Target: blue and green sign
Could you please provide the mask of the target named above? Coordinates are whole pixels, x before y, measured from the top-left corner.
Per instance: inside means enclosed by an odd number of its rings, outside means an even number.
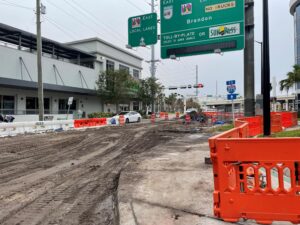
[[[157,14],[155,13],[152,13],[148,14],[132,17],[128,19],[128,42],[129,46],[134,47],[138,47],[156,44],[157,42],[158,37],[157,30]]]
[[[221,51],[223,52],[227,51],[240,50],[244,48],[244,11],[244,0],[166,0],[161,0],[161,57],[165,59],[166,58],[178,57],[212,53]]]

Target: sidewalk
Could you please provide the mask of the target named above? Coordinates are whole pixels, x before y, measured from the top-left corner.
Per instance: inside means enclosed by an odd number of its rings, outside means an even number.
[[[144,160],[136,165],[130,165],[122,172],[119,183],[118,195],[120,224],[125,225],[205,225],[209,225],[228,224],[214,219],[206,218],[205,215],[212,216],[213,210],[213,204],[212,200],[213,186],[212,167],[204,164],[204,157],[209,156],[209,149],[206,136],[204,139],[199,133],[192,135],[188,135],[186,139],[179,140],[162,147],[159,152],[164,152],[164,154],[149,158],[146,155]]]
[[[209,156],[209,149],[206,137],[201,136],[201,134],[189,135],[184,139],[173,142],[163,146],[158,146],[160,154],[155,153],[154,157],[150,150],[148,154],[144,156],[144,160],[129,165],[121,174],[118,191],[118,207],[119,211],[120,225],[220,225],[231,224],[211,218],[213,215],[213,201],[212,196],[213,190],[213,185],[212,166],[204,164],[204,157]],[[257,223],[249,221],[237,223],[239,224],[252,225]],[[275,224],[285,225],[291,223],[272,223]]]

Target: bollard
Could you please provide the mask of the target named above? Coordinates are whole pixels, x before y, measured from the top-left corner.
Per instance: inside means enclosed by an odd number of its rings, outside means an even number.
[[[166,111],[165,116],[165,121],[168,121],[169,119],[168,113]]]
[[[152,113],[151,116],[151,123],[154,124],[155,122],[155,113]]]
[[[191,122],[191,118],[189,114],[186,114],[185,118],[185,122],[186,124],[190,124]]]
[[[125,122],[125,120],[124,115],[120,115],[119,118],[119,124],[120,126],[124,126]]]

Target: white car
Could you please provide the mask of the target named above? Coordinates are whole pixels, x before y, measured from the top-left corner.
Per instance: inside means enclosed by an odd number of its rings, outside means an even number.
[[[125,115],[124,116],[125,123],[137,122],[141,122],[142,116],[141,117],[140,113],[133,111],[124,111],[113,117],[114,119],[119,120],[119,116],[121,115]]]

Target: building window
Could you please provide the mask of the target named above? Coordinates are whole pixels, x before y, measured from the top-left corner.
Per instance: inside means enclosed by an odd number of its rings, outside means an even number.
[[[133,77],[139,79],[139,70],[133,69]]]
[[[133,111],[139,111],[139,102],[133,102]]]
[[[26,114],[38,114],[39,112],[39,105],[38,98],[36,97],[26,97]],[[48,98],[44,98],[44,113],[46,114],[50,114],[50,99]]]
[[[128,74],[130,70],[129,67],[125,66],[120,64],[119,67],[120,72],[122,70],[127,72]]]
[[[15,114],[15,97],[13,96],[1,96],[0,94],[0,113],[5,115],[10,114]]]
[[[106,63],[106,70],[109,71],[109,70],[114,71],[115,67],[115,63],[113,61],[107,60]]]
[[[59,112],[57,113],[62,114],[67,114],[68,108],[68,99],[59,99]],[[69,113],[72,114],[73,114],[74,110],[75,112],[77,108],[77,104],[76,100],[73,100],[73,102],[71,106],[70,105],[70,109]]]

